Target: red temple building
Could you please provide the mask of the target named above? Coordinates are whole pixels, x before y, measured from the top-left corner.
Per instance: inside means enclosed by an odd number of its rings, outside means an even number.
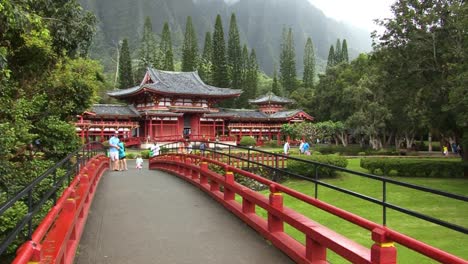
[[[243,136],[252,136],[260,143],[264,141],[281,139],[281,126],[286,123],[309,121],[314,120],[311,116],[301,110],[285,110],[285,106],[294,102],[286,98],[279,97],[271,93],[248,102],[258,106],[258,110],[232,109],[225,109],[216,107],[217,103],[223,100],[238,97],[242,90],[216,87],[205,84],[200,78],[197,72],[174,72],[164,71],[148,68],[143,80],[139,86],[108,92],[109,96],[124,101],[126,105],[104,104],[96,104],[88,111],[79,116],[76,125],[77,133],[84,141],[97,140],[105,140],[116,131],[121,132],[128,144],[137,145],[156,141],[163,142],[178,140],[183,138],[193,140],[206,140],[236,143]]]

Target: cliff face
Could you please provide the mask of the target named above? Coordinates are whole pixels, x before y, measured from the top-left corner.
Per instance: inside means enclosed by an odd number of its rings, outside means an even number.
[[[223,17],[223,27],[227,38],[230,16],[233,11],[236,15],[242,43],[247,43],[249,48],[255,48],[261,69],[268,74],[272,73],[274,65],[278,65],[280,49],[281,37],[283,27],[292,27],[296,49],[296,62],[299,76],[302,71],[302,60],[304,48],[307,37],[311,37],[314,43],[319,63],[326,60],[330,45],[335,43],[337,38],[347,39],[350,57],[354,57],[360,52],[369,51],[371,42],[368,31],[353,28],[328,18],[319,10],[313,6],[306,0],[232,0],[227,3],[218,0],[81,0],[83,7],[94,12],[99,19],[99,31],[94,48],[94,53],[97,57],[124,38],[128,38],[131,49],[136,50],[138,45],[145,17],[150,16],[152,20],[153,30],[157,35],[161,33],[164,22],[168,21],[171,29],[175,54],[180,54],[185,27],[186,17],[191,15],[198,37],[200,51],[203,47],[204,37],[207,31],[213,32],[215,18],[218,13]]]

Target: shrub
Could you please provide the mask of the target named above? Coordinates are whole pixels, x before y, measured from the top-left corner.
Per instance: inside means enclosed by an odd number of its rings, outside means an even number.
[[[127,153],[126,156],[127,159],[135,159],[136,155],[136,153]]]
[[[323,164],[331,165],[339,167],[346,168],[348,162],[345,158],[338,155],[314,155],[308,156],[300,155],[302,156],[294,156],[296,157],[305,160],[314,162],[313,163],[296,160],[289,159],[287,163],[287,170],[293,173],[312,178],[316,177],[315,176],[315,170],[317,167],[319,177],[331,177],[337,175],[337,171],[333,168],[323,166]]]
[[[262,144],[266,147],[269,147],[274,148],[281,147],[277,140],[270,140],[263,143],[265,144]]]
[[[365,156],[366,154],[366,152],[360,152],[359,151],[358,156]]]
[[[150,150],[145,150],[141,152],[140,155],[141,155],[143,159],[148,159],[149,158],[149,154]]]
[[[243,136],[240,141],[239,145],[244,146],[254,146],[256,145],[256,141],[253,137],[247,136]]]
[[[417,158],[419,159],[407,158],[362,158],[360,164],[361,167],[366,169],[373,174],[390,176],[417,177],[433,177],[446,178],[463,177],[463,170],[464,166],[463,163],[458,160],[452,159],[425,159]]]

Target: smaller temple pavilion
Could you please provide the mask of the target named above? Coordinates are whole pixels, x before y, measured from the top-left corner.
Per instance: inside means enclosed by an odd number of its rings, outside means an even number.
[[[197,72],[176,72],[162,71],[149,67],[140,85],[132,88],[111,91],[107,94],[126,103],[121,105],[109,104],[96,104],[88,111],[79,116],[76,125],[77,133],[84,141],[99,140],[105,140],[115,131],[119,131],[128,143],[137,144],[142,144],[150,142],[166,142],[183,139],[198,140],[218,140],[224,142],[238,142],[242,136],[251,136],[257,139],[258,143],[269,140],[281,140],[281,126],[286,123],[309,121],[314,120],[311,116],[301,110],[286,110],[285,106],[294,102],[271,93],[248,102],[257,106],[258,110],[232,109],[225,109],[219,108],[215,105],[222,100],[239,97],[241,90],[235,89],[214,87],[206,84],[202,81]]]

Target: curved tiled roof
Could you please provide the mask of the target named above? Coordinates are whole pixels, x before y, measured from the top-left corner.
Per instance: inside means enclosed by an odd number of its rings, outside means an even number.
[[[270,92],[265,95],[257,98],[255,99],[251,99],[250,98],[249,103],[254,104],[275,103],[279,103],[283,104],[294,103],[295,101],[290,99],[278,96],[271,92]]]
[[[97,116],[117,116],[136,117],[140,117],[140,115],[138,111],[132,105],[128,105],[106,104],[94,104],[90,112],[94,113]]]
[[[214,97],[238,97],[243,92],[239,89],[220,88],[208,85],[202,81],[197,72],[178,72],[164,71],[148,68],[147,72],[150,76],[153,83],[147,83],[140,86],[109,92],[108,95],[115,97],[124,97],[138,92],[144,89],[151,90],[157,93],[170,94],[190,95]]]
[[[257,110],[235,109],[222,109],[217,113],[205,114],[204,117],[230,117],[234,120],[275,120],[273,119],[283,120],[294,116],[303,111],[298,109],[294,110],[289,110],[279,111],[275,113],[271,114],[267,114],[263,112]]]

